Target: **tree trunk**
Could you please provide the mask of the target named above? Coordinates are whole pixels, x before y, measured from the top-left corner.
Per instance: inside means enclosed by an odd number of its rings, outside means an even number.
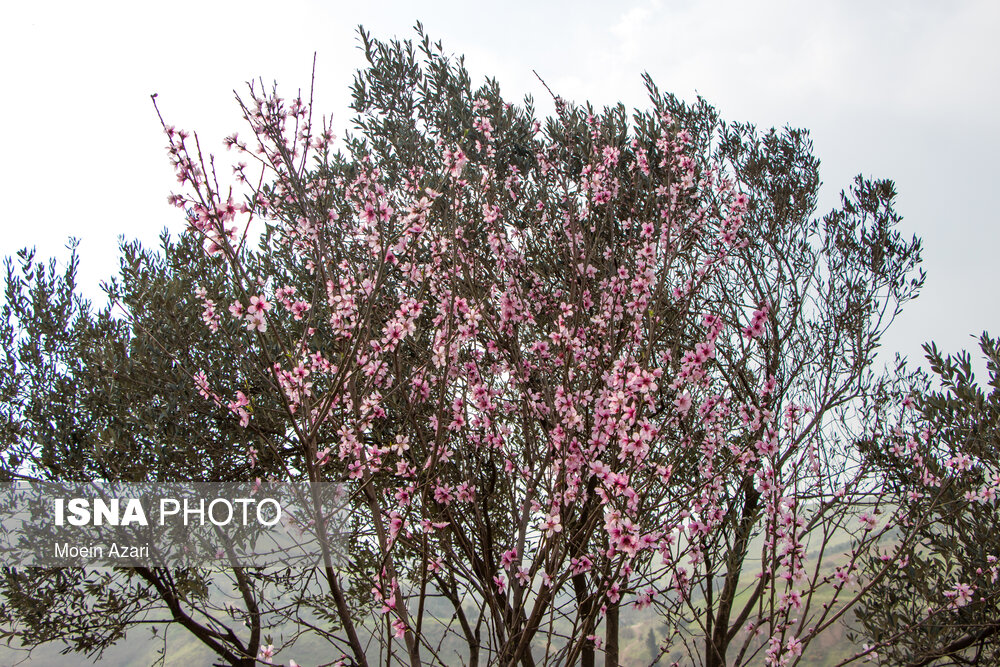
[[[605,620],[606,626],[605,667],[618,667],[619,663],[619,602],[608,603],[606,616]]]
[[[573,585],[576,597],[578,618],[584,618],[580,633],[585,637],[593,633],[591,622],[591,613],[592,601],[588,599],[587,582],[586,573],[572,576]],[[580,657],[580,667],[595,667],[595,658],[594,645],[591,640],[584,639]]]

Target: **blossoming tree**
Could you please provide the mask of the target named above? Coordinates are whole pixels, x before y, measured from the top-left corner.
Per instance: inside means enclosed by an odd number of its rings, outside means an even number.
[[[12,436],[7,444],[54,474],[179,476],[188,479],[254,479],[342,482],[350,496],[349,563],[325,562],[321,580],[294,581],[305,603],[284,614],[235,570],[248,637],[203,610],[208,602],[144,572],[144,592],[230,665],[281,661],[304,633],[324,636],[344,663],[448,663],[456,651],[468,664],[620,664],[620,615],[635,608],[660,615],[669,630],[650,659],[705,664],[796,664],[816,636],[835,623],[896,565],[921,525],[884,502],[884,473],[858,444],[879,440],[890,425],[908,428],[904,383],[873,368],[880,336],[921,284],[918,243],[899,236],[892,183],[859,178],[829,215],[815,217],[819,170],[806,132],[723,123],[704,100],[690,106],[648,84],[653,108],[629,118],[622,106],[600,112],[555,98],[557,116],[539,123],[531,106],[506,104],[493,81],[473,91],[468,74],[422,35],[418,44],[374,41],[361,32],[369,65],[354,83],[355,129],[338,152],[330,121],[316,117],[309,100],[252,87],[239,101],[249,131],[228,137],[233,177],[188,133],[164,124],[180,188],[170,199],[185,215],[188,229],[159,256],[132,246],[109,294],[126,318],[102,314],[84,348],[113,333],[124,365],[138,340],[166,387],[152,386],[150,400],[186,408],[170,438],[183,440],[178,452],[150,443],[171,413],[126,444],[90,436],[71,444]],[[82,359],[63,372],[97,391],[102,366]],[[931,484],[936,473],[920,458],[908,460],[916,484]],[[881,541],[885,559],[859,579],[859,566]],[[264,640],[268,625],[294,629],[285,643]],[[834,539],[849,546],[832,563],[827,550]],[[136,617],[125,615],[109,643]]]

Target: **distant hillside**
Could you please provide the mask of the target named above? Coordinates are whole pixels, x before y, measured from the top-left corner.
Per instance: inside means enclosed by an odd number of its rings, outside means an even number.
[[[7,667],[18,664],[47,667],[69,667],[97,664],[112,667],[130,667],[152,665],[161,659],[164,646],[162,637],[153,637],[148,630],[136,629],[98,661],[94,662],[79,654],[60,655],[60,646],[48,645],[35,649],[29,657],[23,652],[0,646],[0,665]],[[651,663],[657,645],[667,633],[662,620],[649,610],[636,611],[632,606],[622,609],[620,638],[621,646],[621,664],[627,667],[645,667]],[[846,640],[844,626],[837,625],[832,627],[815,640],[806,653],[801,664],[805,667],[831,667],[858,649]],[[212,664],[213,653],[181,629],[173,629],[168,638],[165,665],[169,667],[192,667]],[[331,654],[330,646],[320,641],[303,638],[290,650],[277,657],[286,661],[292,657],[303,667],[329,662],[338,656]],[[463,663],[456,653],[463,647],[456,641],[452,647],[446,639],[442,656],[456,656],[455,666]],[[684,664],[682,653],[675,650],[660,664],[668,664],[675,659]],[[539,654],[544,647],[538,646],[535,652]],[[762,658],[754,664],[764,664]]]
[[[97,664],[112,667],[130,667],[163,664],[167,667],[198,667],[212,664],[214,654],[180,628],[171,629],[167,638],[165,659],[163,634],[155,636],[146,628],[134,628],[125,639],[101,657],[96,663],[79,654],[60,655],[61,645],[47,645],[36,649],[30,654],[7,647],[0,647],[0,667],[15,665],[69,667]],[[659,651],[656,647],[668,633],[663,621],[653,609],[637,610],[631,604],[622,608],[620,618],[620,661],[626,667],[647,667]],[[846,638],[847,629],[842,623],[829,628],[811,644],[800,664],[804,667],[831,667],[859,649]],[[281,653],[275,660],[295,659],[303,667],[326,663],[336,659],[329,644],[315,637],[305,636],[290,649]],[[825,570],[844,564],[850,543],[845,534],[833,537],[841,543],[826,547]],[[453,658],[456,666],[464,663],[464,642],[453,636],[442,639],[441,659]],[[430,598],[427,607],[429,613],[445,619],[451,618],[451,610],[446,601]],[[678,646],[659,663],[668,664],[675,660],[685,665],[684,655]],[[544,651],[544,645],[537,645],[534,652],[539,657]],[[814,606],[829,601],[817,595]],[[753,664],[763,664],[762,654]],[[742,643],[743,637],[737,637],[734,646]],[[745,583],[749,583],[754,575],[748,574]],[[735,602],[739,605],[743,593]],[[757,543],[750,548],[760,548]]]

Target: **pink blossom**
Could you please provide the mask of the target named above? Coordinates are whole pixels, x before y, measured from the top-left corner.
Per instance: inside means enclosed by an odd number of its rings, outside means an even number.
[[[245,317],[245,327],[251,331],[256,330],[260,332],[265,332],[267,329],[267,323],[262,311],[259,310],[252,313],[248,313]]]
[[[744,337],[755,338],[762,336],[765,331],[765,327],[770,310],[769,305],[765,304],[754,311],[750,324],[743,330]]]
[[[434,497],[436,502],[446,506],[452,502],[453,498],[452,489],[449,485],[439,484],[434,488]]]
[[[194,380],[201,396],[206,399],[210,398],[211,394],[206,374],[202,371],[198,371],[194,376]]]
[[[973,600],[974,594],[976,587],[972,585],[964,583],[957,583],[953,589],[944,593],[945,597],[952,598],[951,607],[956,608],[965,606]]]
[[[865,531],[869,531],[874,530],[877,525],[877,519],[872,515],[866,512],[859,515],[859,519]]]
[[[509,570],[515,561],[517,560],[518,554],[516,549],[511,549],[503,553],[501,557],[500,564],[502,569]]]
[[[561,519],[559,514],[554,511],[544,519],[539,528],[544,531],[546,536],[550,537],[562,531]]]

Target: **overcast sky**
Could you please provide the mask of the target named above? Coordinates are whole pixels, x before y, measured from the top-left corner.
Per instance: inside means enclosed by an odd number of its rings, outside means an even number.
[[[354,69],[361,65],[356,26],[361,23],[378,38],[411,37],[416,19],[451,53],[464,54],[473,77],[495,76],[506,98],[517,101],[530,92],[545,113],[552,108],[531,70],[537,70],[557,93],[576,101],[645,105],[641,73],[648,70],[660,87],[689,100],[701,93],[729,120],[810,128],[821,166],[823,211],[857,173],[895,180],[904,233],[923,237],[928,281],[922,296],[911,304],[885,340],[888,348],[919,358],[921,342],[933,339],[950,352],[975,345],[969,336],[985,329],[1000,335],[997,195],[1000,191],[1000,130],[996,121],[1000,92],[1000,3],[990,0],[961,2],[859,1],[812,3],[773,0],[707,2],[651,0],[632,2],[494,2],[480,9],[467,2],[353,2],[172,0],[168,2],[6,2],[0,12],[0,60],[3,71],[3,158],[0,162],[0,255],[11,255],[22,246],[36,246],[40,255],[64,257],[67,237],[81,238],[82,284],[91,295],[117,267],[118,236],[153,242],[164,227],[179,232],[183,223],[165,198],[175,184],[149,94],[155,93],[168,122],[196,131],[221,153],[221,138],[240,127],[232,91],[251,78],[275,79],[287,93],[308,85],[312,53],[318,53],[317,101],[341,129],[349,123],[348,90]]]

